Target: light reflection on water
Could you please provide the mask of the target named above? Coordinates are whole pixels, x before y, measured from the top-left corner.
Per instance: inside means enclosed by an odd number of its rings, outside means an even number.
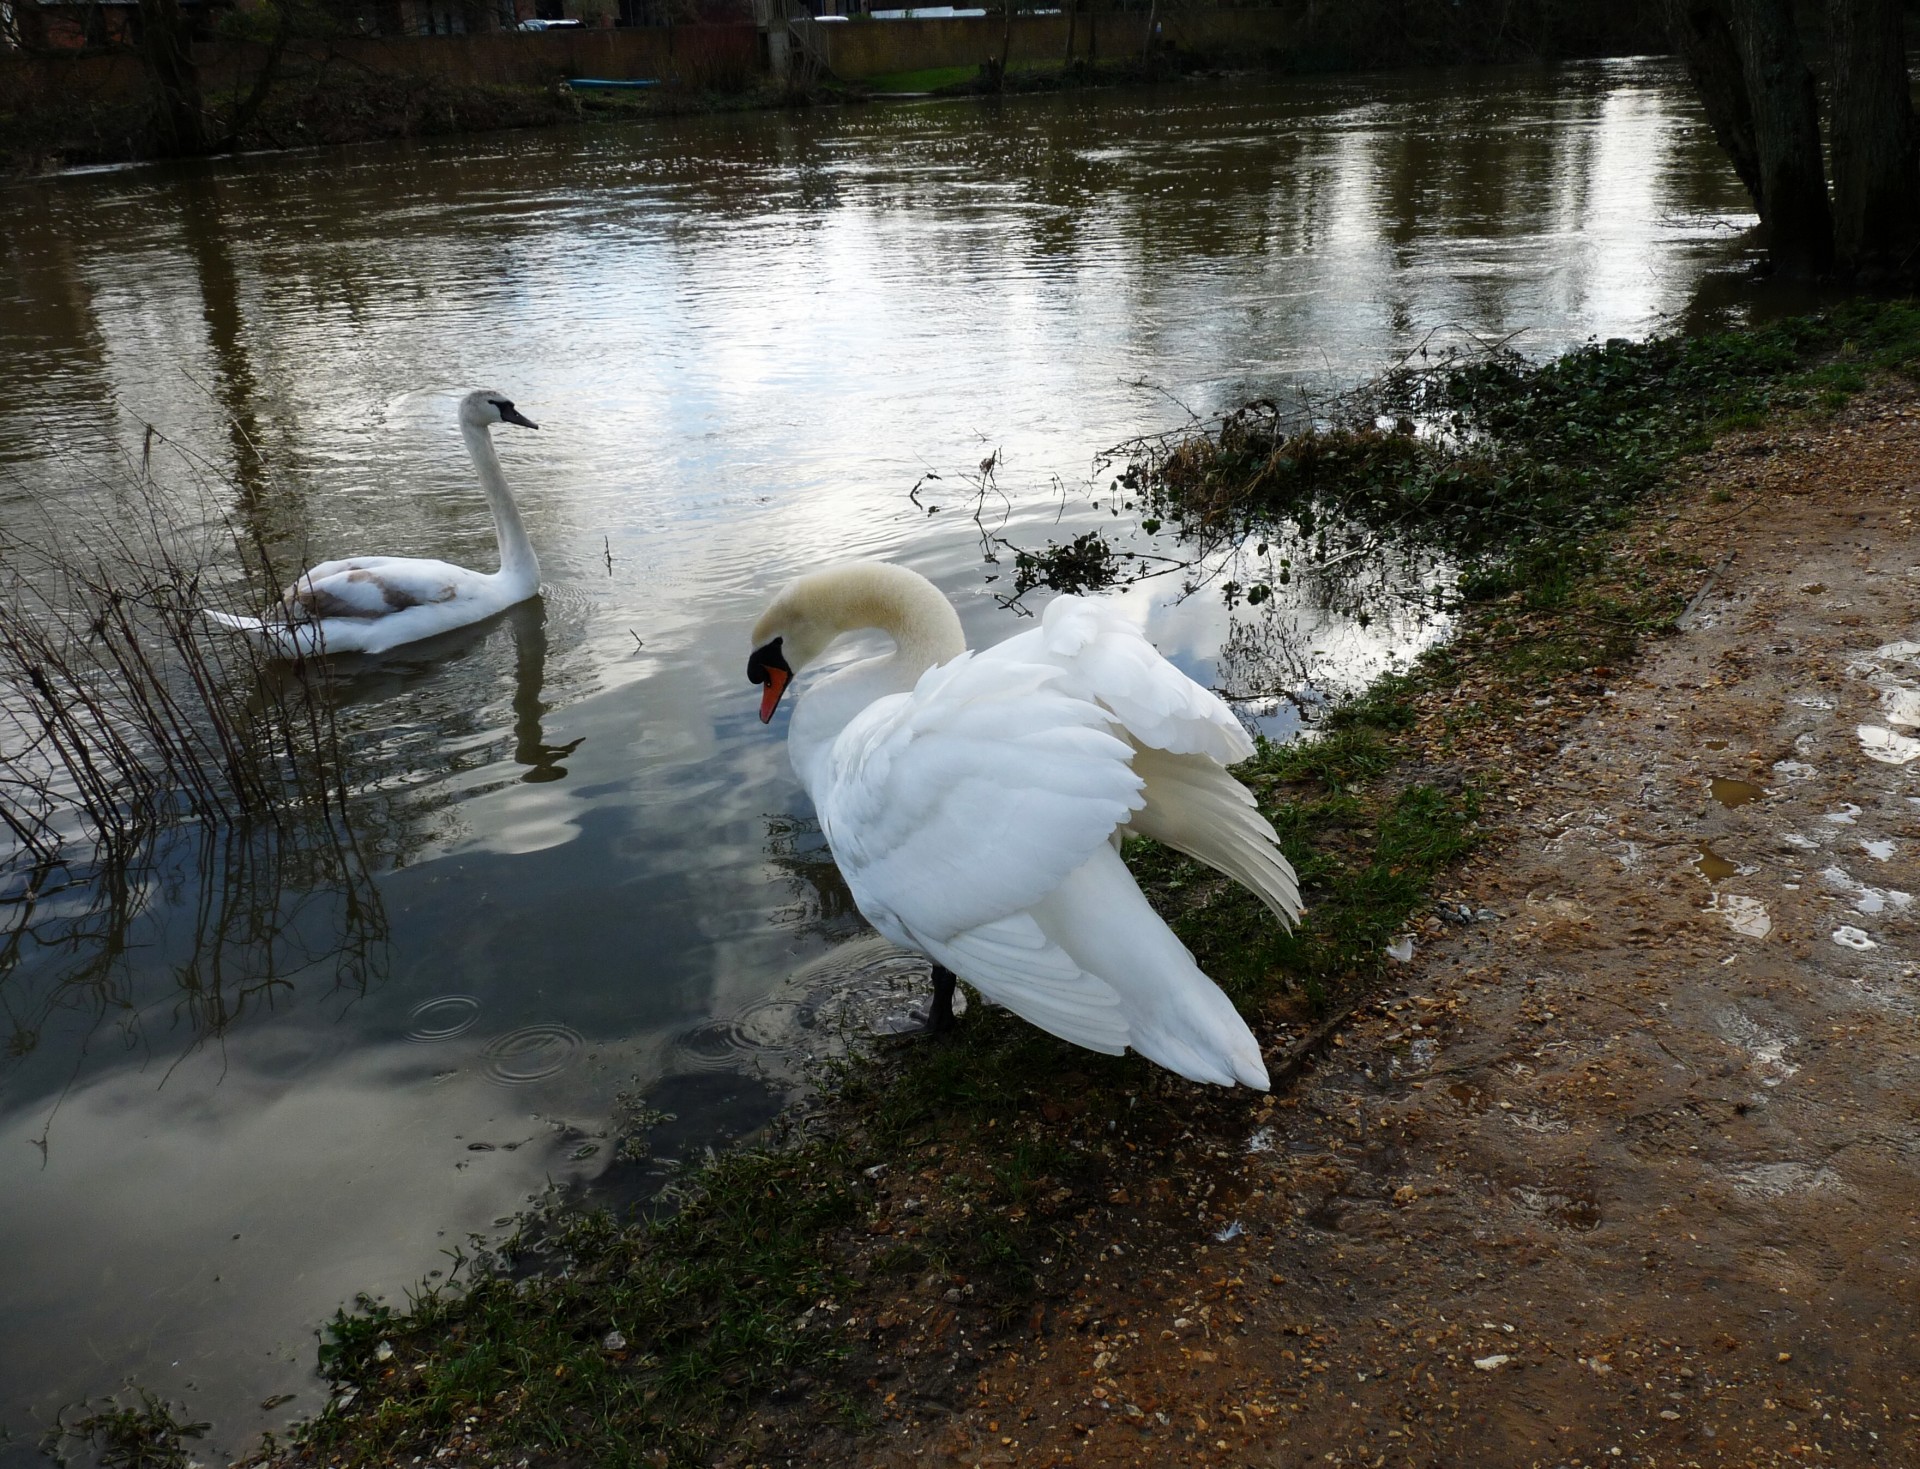
[[[0,355],[15,411],[0,422],[0,525],[79,515],[65,487],[155,422],[234,481],[219,504],[286,557],[396,551],[491,565],[489,522],[457,439],[422,385],[489,383],[543,425],[498,441],[546,573],[542,603],[354,669],[341,716],[362,756],[354,826],[378,899],[352,914],[367,960],[344,987],[332,943],[343,909],[269,933],[283,977],[217,1037],[191,1002],[202,858],[178,853],[154,879],[106,989],[55,990],[75,951],[27,950],[0,972],[0,1015],[32,1037],[0,1062],[0,1419],[21,1429],[129,1374],[215,1420],[222,1449],[264,1424],[259,1399],[299,1393],[275,1418],[315,1409],[311,1329],[359,1288],[395,1294],[546,1181],[611,1183],[610,1099],[636,1087],[669,1111],[687,1148],[763,1118],[833,1025],[834,990],[849,984],[873,1011],[904,1003],[904,967],[850,915],[780,748],[742,677],[745,632],[772,586],[826,560],[867,553],[907,561],[951,592],[976,645],[1016,630],[983,572],[959,477],[997,447],[1015,500],[1007,535],[1029,544],[1108,522],[1084,492],[1091,457],[1108,444],[1258,395],[1340,387],[1421,345],[1509,336],[1533,352],[1670,323],[1737,260],[1745,204],[1671,71],[1645,62],[1552,71],[1332,79],[962,105],[733,117],[125,170],[11,188],[0,236]],[[1189,673],[1251,695],[1275,733],[1291,728],[1290,695],[1364,679],[1439,632],[1403,610],[1360,624],[1303,600],[1239,620],[1157,582],[1124,594],[1155,640]],[[951,502],[928,516],[906,494],[930,469]]]

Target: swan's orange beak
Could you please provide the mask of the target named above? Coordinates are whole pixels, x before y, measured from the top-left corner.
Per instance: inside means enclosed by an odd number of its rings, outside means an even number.
[[[791,674],[785,668],[769,667],[765,671],[766,675],[759,716],[763,724],[770,723],[785,689],[791,681]]]
[[[764,724],[770,722],[782,695],[792,679],[792,671],[782,653],[782,638],[776,637],[752,653],[748,662],[748,678],[751,683],[764,686],[759,719]]]

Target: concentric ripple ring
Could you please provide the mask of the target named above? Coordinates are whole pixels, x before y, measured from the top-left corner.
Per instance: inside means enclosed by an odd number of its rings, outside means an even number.
[[[428,999],[417,1004],[409,1013],[410,1026],[406,1033],[407,1040],[421,1043],[440,1043],[462,1035],[476,1024],[479,1017],[480,1003],[477,998],[462,994],[449,994]]]
[[[571,1064],[584,1048],[584,1038],[570,1027],[555,1022],[526,1026],[494,1039],[483,1048],[484,1070],[489,1079],[504,1085],[522,1085],[553,1076]]]

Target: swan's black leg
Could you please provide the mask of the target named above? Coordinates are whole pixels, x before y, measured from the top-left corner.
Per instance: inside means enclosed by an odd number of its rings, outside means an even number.
[[[929,1032],[939,1034],[952,1028],[956,1023],[953,1011],[953,1001],[957,977],[949,970],[936,964],[932,967],[933,995],[928,1024]]]

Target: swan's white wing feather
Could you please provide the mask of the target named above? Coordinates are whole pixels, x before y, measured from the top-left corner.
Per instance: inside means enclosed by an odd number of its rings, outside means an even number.
[[[1035,918],[1025,912],[957,934],[946,942],[920,941],[931,958],[966,979],[985,998],[1007,1008],[1033,1024],[1075,1044],[1108,1054],[1122,1054],[1130,1042],[1129,1024],[1116,992],[1100,979],[1088,973],[1043,933]]]
[[[1162,750],[1139,748],[1134,757],[1134,769],[1145,778],[1145,804],[1130,822],[1130,829],[1203,862],[1249,888],[1290,929],[1303,910],[1295,872],[1278,848],[1275,830],[1258,809],[1252,794],[1213,759],[1198,755],[1174,755]]]
[[[1255,746],[1224,701],[1167,662],[1113,603],[1065,595],[1048,605],[1040,627],[992,650],[1019,659],[1050,662],[1063,669],[1066,689],[1112,710],[1135,748],[1134,768],[1145,779],[1144,806],[1128,825],[1133,832],[1153,838],[1219,870],[1249,888],[1289,927],[1302,913],[1297,879],[1250,793],[1224,768],[1252,756]]]
[[[1049,658],[1068,672],[1071,691],[1096,700],[1114,712],[1130,736],[1140,745],[1179,754],[1206,755],[1224,765],[1236,764],[1254,754],[1253,742],[1224,702],[1167,661],[1124,614],[1109,601],[1068,595],[1057,598],[1045,609],[1040,628],[1013,641],[1036,640]]]
[[[1045,896],[1124,823],[1140,800],[1141,780],[1131,767],[1132,748],[1107,731],[1112,720],[1101,708],[1059,690],[1060,670],[1003,658],[990,660],[964,655],[925,674],[911,692],[875,700],[834,741],[813,794],[838,863],[863,911],[883,908],[923,942],[944,942],[1017,913]]]

